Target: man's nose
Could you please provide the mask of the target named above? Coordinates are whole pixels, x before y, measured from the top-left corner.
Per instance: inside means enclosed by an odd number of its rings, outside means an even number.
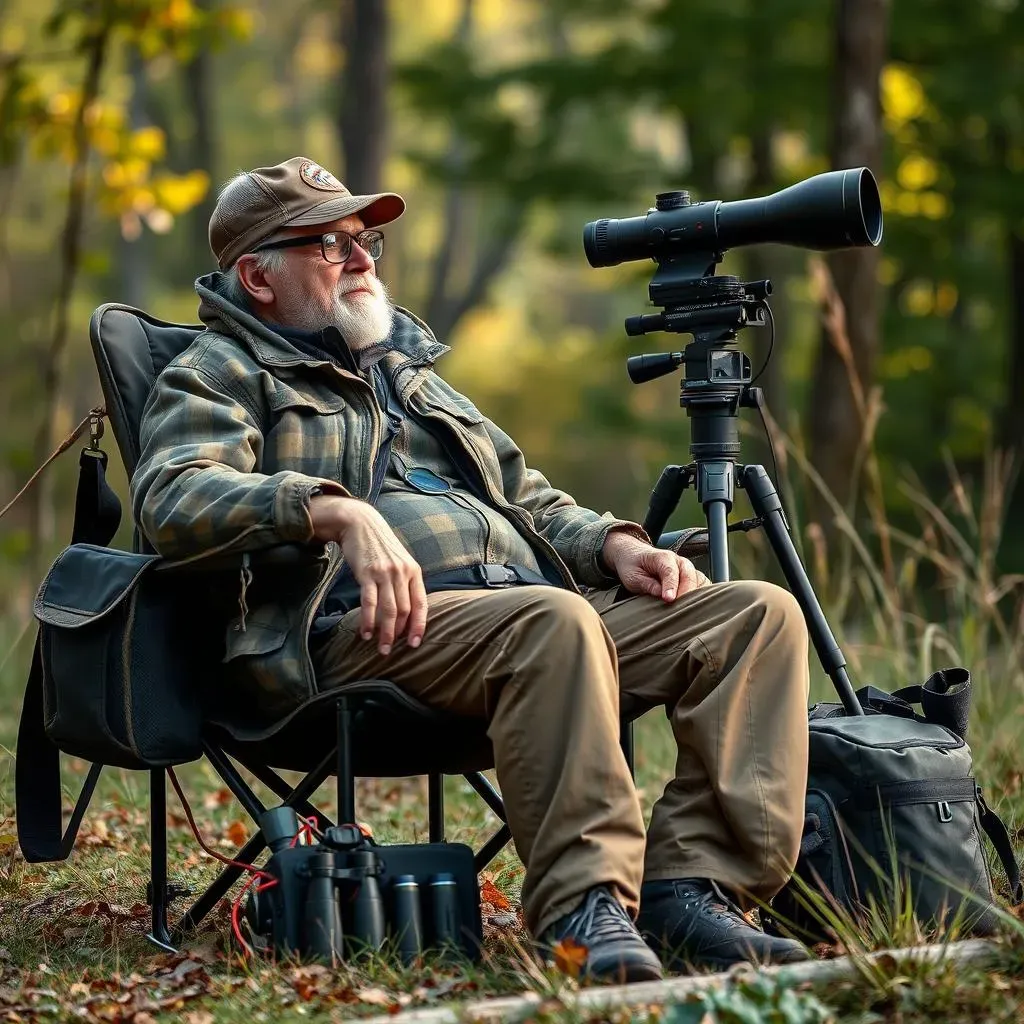
[[[346,262],[345,269],[346,273],[364,273],[366,272],[375,273],[375,265],[373,260],[366,251],[353,239],[350,255]]]

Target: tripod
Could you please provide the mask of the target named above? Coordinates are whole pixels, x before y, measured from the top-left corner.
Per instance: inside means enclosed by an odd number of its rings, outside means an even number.
[[[691,421],[690,464],[666,466],[654,488],[643,527],[655,543],[686,489],[693,485],[707,520],[708,548],[712,582],[726,582],[730,578],[727,517],[732,508],[737,485],[747,493],[756,518],[736,525],[740,529],[763,527],[789,587],[803,612],[811,641],[849,716],[864,713],[851,684],[842,652],[828,624],[793,543],[781,501],[772,480],[761,465],[741,465],[737,414],[741,407],[762,407],[762,389],[751,386],[750,359],[731,347],[738,330],[750,324],[764,324],[765,299],[772,289],[769,281],[741,285],[735,278],[703,277],[696,281],[663,277],[664,263],[650,286],[652,300],[668,307],[664,313],[628,318],[626,332],[633,335],[655,330],[692,333],[695,340],[681,352],[634,356],[627,361],[630,377],[636,384],[662,376],[683,364],[686,372],[681,382],[680,402]]]

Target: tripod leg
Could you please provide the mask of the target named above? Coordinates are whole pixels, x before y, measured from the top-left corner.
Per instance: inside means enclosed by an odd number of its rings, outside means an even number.
[[[696,470],[698,500],[705,512],[708,524],[708,538],[711,578],[713,582],[728,582],[730,577],[727,524],[728,514],[732,507],[734,498],[734,463],[726,460],[698,460]]]
[[[829,626],[797,553],[785,521],[782,505],[774,485],[762,466],[749,464],[740,470],[740,482],[747,492],[754,512],[761,518],[770,544],[779,562],[790,589],[804,613],[810,636],[822,665],[832,681],[848,715],[862,715],[864,711],[856,697],[846,669],[845,659]]]
[[[656,544],[690,480],[690,471],[688,467],[675,465],[671,465],[664,468],[652,492],[646,517],[642,525],[652,543]]]
[[[708,524],[708,544],[711,578],[713,582],[728,582],[730,578],[727,526],[728,511],[726,505],[716,501],[705,506]]]

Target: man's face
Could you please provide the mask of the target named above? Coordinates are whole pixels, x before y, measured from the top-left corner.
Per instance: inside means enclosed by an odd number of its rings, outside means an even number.
[[[352,350],[357,351],[383,341],[390,333],[394,312],[385,288],[377,277],[374,261],[354,240],[346,263],[338,264],[325,260],[319,244],[277,250],[283,260],[280,269],[264,271],[266,282],[273,291],[273,309],[268,310],[272,318],[283,325],[306,330],[320,330],[329,326],[337,327]],[[317,235],[329,232],[344,232],[354,237],[365,227],[358,214],[319,225],[285,228],[278,237]]]

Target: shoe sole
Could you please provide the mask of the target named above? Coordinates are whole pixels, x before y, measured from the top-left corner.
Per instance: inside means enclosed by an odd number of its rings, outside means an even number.
[[[683,960],[675,957],[669,958],[665,961],[666,967],[670,971],[686,973],[698,973],[702,970],[710,969],[715,972],[725,972],[738,965],[749,965],[755,968],[770,966],[782,966],[808,962],[814,958],[809,956],[794,957],[789,958],[771,959],[764,962],[744,958],[738,959],[728,959],[713,957],[703,957],[696,961]]]
[[[593,972],[586,972],[582,977],[583,981],[616,984],[629,984],[638,982],[662,980],[664,976],[663,970],[653,965],[639,963],[630,965],[622,965],[618,968],[610,971],[597,973]]]

